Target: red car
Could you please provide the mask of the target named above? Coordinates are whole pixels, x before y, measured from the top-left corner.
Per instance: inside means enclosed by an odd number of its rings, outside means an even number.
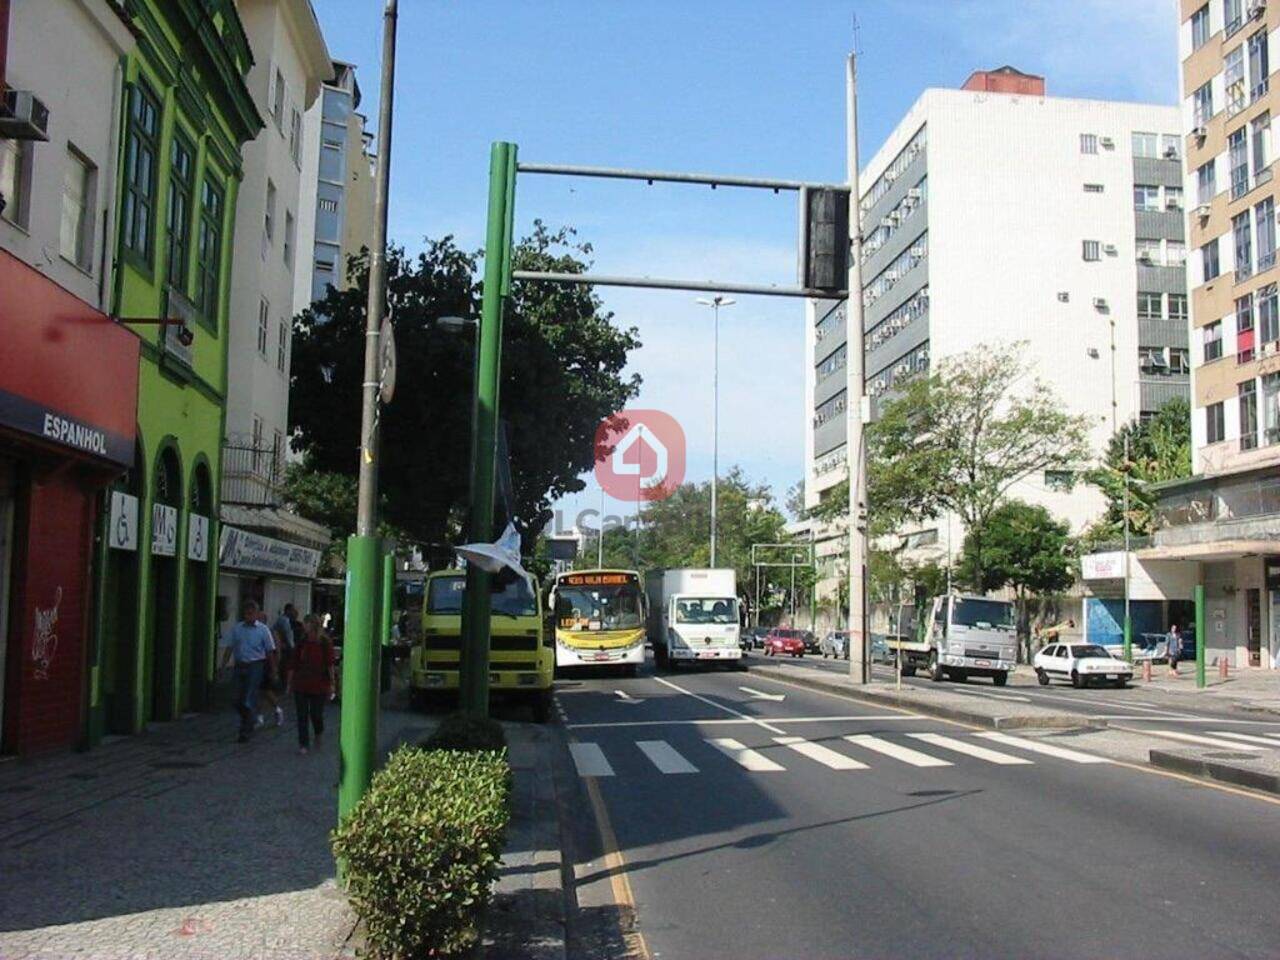
[[[789,654],[794,657],[803,657],[805,652],[804,636],[802,631],[788,628],[775,628],[765,636],[763,654],[768,656]]]

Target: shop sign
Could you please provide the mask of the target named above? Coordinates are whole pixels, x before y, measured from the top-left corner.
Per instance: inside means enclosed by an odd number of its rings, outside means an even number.
[[[165,504],[157,503],[153,505],[152,530],[152,553],[156,555],[169,556],[176,556],[177,527],[178,520],[176,508]]]
[[[1082,579],[1087,581],[1092,580],[1122,579],[1124,575],[1124,553],[1120,551],[1109,552],[1085,555],[1081,557],[1081,571]]]
[[[312,580],[317,574],[321,556],[318,550],[242,530],[224,524],[221,529],[219,556],[221,567],[229,569],[239,569],[263,573],[276,574]]]
[[[188,559],[204,562],[208,558],[209,518],[195,513],[189,513],[188,525],[187,554]]]
[[[109,523],[109,548],[136,552],[138,535],[139,500],[135,497],[120,491],[112,491],[111,496]]]

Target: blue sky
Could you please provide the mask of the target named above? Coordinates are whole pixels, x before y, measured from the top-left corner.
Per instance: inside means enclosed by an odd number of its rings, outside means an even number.
[[[844,179],[843,65],[855,12],[859,23],[860,142],[864,163],[926,86],[959,86],[972,70],[1008,64],[1046,76],[1050,95],[1174,103],[1177,99],[1176,0],[728,0],[401,0],[390,227],[393,240],[415,249],[424,236],[456,235],[465,247],[482,245],[489,143],[497,138],[517,142],[523,160],[830,180]],[[526,177],[518,184],[517,230],[539,217],[553,225],[572,224],[593,244],[599,272],[787,283],[794,278],[795,199],[747,191]],[[803,474],[803,309],[800,301],[741,297],[721,315],[720,464],[740,464],[752,478],[772,483],[778,497]],[[620,324],[638,326],[644,346],[632,360],[646,382],[637,406],[665,409],[681,421],[689,441],[689,478],[707,479],[711,471],[710,315],[687,293],[614,289],[599,291]],[[377,117],[381,0],[313,0],[333,57],[357,63],[366,114]],[[598,488],[590,481],[587,491],[563,504],[567,516],[599,503]]]

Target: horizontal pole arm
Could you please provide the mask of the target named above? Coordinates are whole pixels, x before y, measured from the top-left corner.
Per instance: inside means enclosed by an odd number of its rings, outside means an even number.
[[[778,191],[798,191],[804,188],[849,192],[848,184],[827,184],[788,180],[692,173],[679,173],[568,165],[525,163],[517,164],[517,172],[538,174],[638,180],[650,183],[659,182],[685,183],[773,190]]]
[[[754,295],[825,299],[843,299],[847,297],[847,290],[822,290],[811,288],[654,278],[517,270],[512,272],[512,280],[538,281],[571,285],[614,286],[745,294]]]

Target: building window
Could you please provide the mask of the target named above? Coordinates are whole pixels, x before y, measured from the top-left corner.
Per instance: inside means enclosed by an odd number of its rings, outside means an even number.
[[[283,241],[283,259],[286,266],[292,269],[294,261],[294,249],[296,230],[295,219],[291,211],[286,210],[285,217],[285,231]]]
[[[224,199],[222,189],[207,175],[202,186],[201,205],[198,232],[198,247],[197,304],[204,316],[216,325],[219,303],[219,292]]]
[[[1164,134],[1162,137],[1162,155],[1164,159],[1171,160],[1181,160],[1181,138],[1174,134]]]
[[[1100,242],[1096,240],[1084,240],[1082,250],[1083,261],[1098,261],[1100,258]]]
[[[1250,276],[1253,272],[1252,249],[1252,237],[1250,212],[1246,210],[1240,214],[1232,218],[1232,229],[1234,245],[1235,278],[1240,279]]]
[[[1143,158],[1159,158],[1159,138],[1157,134],[1144,132],[1136,132],[1132,133],[1133,156]]]
[[[158,100],[145,81],[140,79],[131,89],[125,148],[124,170],[125,190],[121,215],[124,246],[150,262],[152,253],[153,214],[156,188],[160,107]]]
[[[1224,83],[1227,117],[1233,116],[1247,106],[1247,94],[1245,76],[1244,47],[1240,45],[1227,53],[1224,59],[1223,79]]]
[[[1222,321],[1216,321],[1203,328],[1203,350],[1204,362],[1208,363],[1219,359],[1223,356],[1222,327]]]
[[[1134,188],[1134,205],[1136,210],[1145,211],[1154,211],[1160,209],[1160,187],[1154,185],[1136,184]]]
[[[194,184],[194,149],[182,135],[175,133],[171,143],[171,160],[167,218],[168,248],[168,283],[183,294],[187,295],[190,252],[191,215],[193,210]]]
[[[1188,302],[1186,294],[1168,294],[1168,319],[1185,321],[1188,317]]]
[[[60,252],[63,257],[85,270],[90,270],[92,261],[92,213],[95,167],[69,144],[65,159],[60,230]]]
[[[1258,338],[1262,343],[1273,343],[1280,339],[1280,297],[1278,297],[1276,284],[1270,284],[1258,290],[1256,294]]]
[[[281,318],[278,328],[277,356],[276,361],[277,368],[281,373],[285,372],[287,364],[288,348],[288,333],[289,329],[287,320]]]
[[[1195,51],[1203,46],[1210,39],[1210,24],[1209,7],[1207,3],[1192,14],[1191,23],[1192,46]]]
[[[262,440],[264,431],[262,418],[255,414],[252,418],[252,451],[253,468],[256,470],[260,468],[262,457],[264,453]]]
[[[1099,183],[1084,183],[1083,188],[1084,192],[1091,193],[1100,194],[1104,192],[1104,185]]]
[[[1161,260],[1160,252],[1161,244],[1159,240],[1154,239],[1138,238],[1136,242],[1136,258],[1138,262],[1147,265],[1159,264]]]
[[[1169,372],[1175,374],[1187,375],[1190,371],[1189,348],[1172,347],[1168,348],[1169,360]]]
[[[1251,378],[1238,385],[1238,406],[1240,425],[1240,450],[1250,450],[1258,446],[1257,424],[1257,388],[1255,379]]]
[[[326,149],[334,151],[340,151],[343,145],[341,141],[330,138],[324,138],[322,141],[322,146]]]
[[[1075,485],[1075,472],[1071,470],[1050,469],[1044,471],[1044,484],[1047,489],[1055,491],[1071,491]]]
[[[1098,138],[1096,134],[1080,134],[1080,151],[1084,154],[1098,154]]]
[[[1276,261],[1276,219],[1274,199],[1269,197],[1255,206],[1255,217],[1257,241],[1257,271],[1261,272],[1272,268]]]
[[[1174,210],[1179,211],[1183,210],[1183,189],[1180,187],[1165,187],[1165,208],[1168,210]]]
[[[1197,199],[1199,204],[1207,204],[1211,202],[1216,193],[1215,162],[1211,160],[1197,169]]]
[[[1264,444],[1271,445],[1280,442],[1280,372],[1274,372],[1262,376],[1262,396],[1264,439]]]
[[[265,257],[269,248],[274,240],[277,192],[274,182],[268,179],[267,184],[266,201],[264,215],[263,246],[263,256]]]
[[[283,131],[283,125],[284,107],[286,91],[285,82],[281,72],[278,68],[275,72],[275,81],[273,93],[271,114],[278,130]]]
[[[1194,126],[1200,128],[1207,127],[1215,112],[1211,82],[1206,82],[1193,93],[1193,118]]]
[[[1243,126],[1228,135],[1228,150],[1230,174],[1231,194],[1232,200],[1237,199],[1248,192],[1249,186],[1247,133]]]
[[[1220,272],[1219,244],[1218,238],[1214,238],[1201,247],[1203,280],[1207,282],[1219,276]]]
[[[332,213],[336,213],[338,209],[338,203],[336,199],[326,198],[321,198],[318,202],[318,207],[321,212]]]
[[[270,309],[268,301],[264,298],[260,298],[257,335],[257,348],[260,355],[265,359],[267,354]]]
[[[1163,318],[1162,305],[1162,295],[1158,293],[1141,292],[1137,293],[1137,314],[1140,319],[1159,319]]]
[[[32,145],[30,141],[0,139],[0,215],[12,223],[25,229],[28,222]]]
[[[1224,404],[1220,401],[1209,405],[1205,407],[1206,421],[1206,442],[1210,444],[1221,442],[1225,437],[1225,427]]]
[[[1167,374],[1170,370],[1164,347],[1139,347],[1139,354],[1140,372],[1145,375]]]
[[[1254,359],[1254,329],[1253,298],[1252,294],[1248,294],[1235,300],[1237,363],[1244,363],[1249,362]]]
[[[1185,265],[1186,257],[1186,250],[1185,245],[1182,241],[1174,240],[1167,240],[1165,243],[1165,265],[1173,267],[1181,267]]]
[[[274,469],[277,474],[281,474],[284,468],[285,444],[283,433],[279,430],[274,430],[273,450]]]
[[[1243,14],[1244,0],[1223,0],[1224,24],[1224,37],[1229,37],[1240,29],[1243,24]]]
[[[1268,37],[1266,29],[1261,29],[1250,36],[1247,41],[1250,76],[1251,75],[1250,102],[1254,102],[1267,93],[1269,86],[1269,70]]]
[[[289,142],[290,155],[295,165],[300,165],[300,155],[302,135],[302,113],[296,108],[291,108]]]

